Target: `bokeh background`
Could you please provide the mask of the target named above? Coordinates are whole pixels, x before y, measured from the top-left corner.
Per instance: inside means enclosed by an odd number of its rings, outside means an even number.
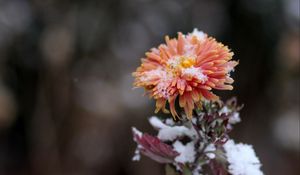
[[[175,36],[178,31],[191,32],[195,27],[215,37],[231,48],[235,54],[234,59],[241,61],[234,74],[235,82],[233,91],[219,93],[224,100],[236,95],[245,106],[241,113],[242,123],[237,125],[231,135],[236,141],[253,144],[262,163],[265,174],[274,175],[299,175],[299,20],[299,0],[154,0],[0,0],[0,175],[161,175],[165,173],[162,166],[144,156],[140,163],[130,162],[136,146],[132,140],[130,127],[134,125],[143,131],[154,132],[146,121],[154,112],[154,102],[143,96],[142,89],[132,90],[133,79],[130,75],[140,63],[140,59],[148,49],[162,42],[165,35]]]

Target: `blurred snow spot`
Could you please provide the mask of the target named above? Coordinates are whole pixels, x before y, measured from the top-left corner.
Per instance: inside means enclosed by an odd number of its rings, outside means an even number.
[[[121,94],[120,99],[122,103],[126,107],[135,109],[146,106],[149,102],[148,98],[147,96],[143,97],[142,95],[144,94],[143,89],[140,88],[136,89],[133,90],[133,85],[132,85],[134,80],[130,73],[123,75],[121,78],[121,85],[120,83]]]
[[[73,52],[73,45],[74,41],[72,29],[71,31],[69,27],[62,25],[58,26],[56,26],[48,27],[50,28],[43,33],[41,40],[41,48],[44,55],[43,59],[46,59],[47,65],[54,66],[54,67],[63,66],[67,64],[70,60],[71,59],[71,55]]]
[[[275,120],[275,122],[273,126],[273,133],[281,146],[288,149],[297,150],[299,151],[299,108],[297,109],[298,108],[291,110],[290,110],[283,114]]]
[[[15,36],[17,34],[22,32],[26,29],[30,22],[31,16],[31,12],[29,6],[26,1],[14,0],[9,0],[11,1],[1,2],[0,5],[0,47],[3,45],[7,44],[11,37]]]
[[[102,81],[102,80],[92,76],[90,77],[82,78],[75,84],[76,90],[76,96],[77,94],[76,102],[82,107],[86,110],[97,114],[101,114],[101,116],[105,117],[105,116],[109,117],[109,118],[118,116],[122,111],[119,98],[120,96],[119,92],[116,86],[112,86],[109,82]]]
[[[283,1],[285,9],[286,12],[288,16],[294,18],[299,21],[300,20],[299,7],[300,3],[299,5],[299,0],[285,0],[287,1]]]
[[[122,23],[120,28],[118,28],[116,34],[112,39],[110,48],[111,48],[117,59],[128,65],[132,65],[129,63],[137,62],[141,56],[144,56],[140,53],[142,53],[149,47],[150,37],[149,32],[148,34],[147,29],[145,26],[138,22],[127,22],[123,24]]]
[[[1,82],[0,85],[0,129],[2,128],[6,128],[10,126],[14,120],[15,118],[16,109],[16,105],[12,95],[6,88],[1,85]]]
[[[113,155],[113,151],[111,145],[110,146],[111,142],[106,142],[111,139],[109,134],[103,131],[102,132],[97,129],[92,127],[92,128],[82,130],[72,141],[70,145],[71,145],[71,150],[72,154],[88,167],[95,167],[100,165],[104,165],[112,156]]]

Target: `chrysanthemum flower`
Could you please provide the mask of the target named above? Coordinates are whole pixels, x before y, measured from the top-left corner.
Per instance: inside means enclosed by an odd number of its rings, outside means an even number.
[[[231,61],[233,54],[228,48],[221,43],[217,42],[214,38],[208,36],[202,32],[196,29],[191,33],[185,35],[179,32],[178,34],[178,38],[170,39],[167,35],[165,38],[167,44],[162,44],[157,48],[152,48],[150,52],[146,52],[146,57],[142,59],[142,63],[133,74],[135,78],[134,87],[143,87],[150,96],[156,100],[156,112],[161,110],[166,113],[170,111],[165,108],[166,102],[169,102],[169,106],[171,113],[174,118],[179,117],[175,109],[175,101],[178,96],[179,100],[179,106],[183,108],[188,118],[191,119],[192,115],[192,112],[196,105],[201,105],[201,101],[205,100],[217,100],[219,97],[212,93],[212,89],[223,90],[231,90],[234,88],[230,85],[233,81],[229,74],[238,63],[235,61]]]

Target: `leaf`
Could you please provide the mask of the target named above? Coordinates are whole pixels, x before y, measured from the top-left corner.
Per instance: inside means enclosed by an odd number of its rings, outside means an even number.
[[[192,171],[187,167],[185,166],[183,169],[183,175],[192,175]]]
[[[161,141],[158,137],[152,136],[146,133],[142,134],[143,133],[139,134],[134,130],[133,131],[134,141],[141,147],[138,147],[139,151],[144,155],[160,163],[169,163],[173,162],[175,157],[179,155],[179,153],[174,150],[171,145],[169,145]]]
[[[174,168],[168,164],[165,166],[165,169],[166,175],[180,175],[176,172],[175,168]]]

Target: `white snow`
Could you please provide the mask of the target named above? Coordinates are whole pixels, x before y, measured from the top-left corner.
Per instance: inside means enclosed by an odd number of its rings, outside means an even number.
[[[254,151],[251,145],[244,144],[240,143],[239,144],[235,144],[233,140],[228,140],[226,144],[224,144],[224,148],[226,152],[226,156],[229,163],[229,172],[234,175],[263,175],[262,171],[260,170],[261,164],[259,160],[256,156]]]
[[[233,112],[233,114],[229,117],[229,121],[227,121],[231,124],[235,124],[240,122],[241,120],[239,112]],[[219,112],[220,116],[222,113],[228,114],[233,111],[226,106],[224,106]]]
[[[165,71],[160,68],[156,69],[155,69],[148,71],[144,72],[140,79],[142,81],[146,81],[144,82],[157,78],[165,77],[167,76]]]
[[[154,116],[153,116],[149,118],[149,122],[154,128],[159,129],[167,128],[168,126],[161,121],[158,117]]]
[[[239,113],[240,112],[234,112],[230,117],[228,121],[230,124],[235,124],[240,122],[241,120]]]
[[[219,114],[222,114],[223,113],[227,114],[232,111],[226,106],[224,106],[219,112]]]
[[[194,28],[193,32],[188,34],[196,36],[199,41],[200,39],[200,41],[205,39],[206,35],[203,31],[200,31],[196,28]]]
[[[173,68],[178,67],[179,64],[180,66],[180,56],[173,56],[175,57],[171,57],[167,62],[167,63],[169,66],[169,67]]]
[[[133,133],[139,136],[140,137],[142,137],[142,132],[137,129],[134,127],[132,127],[132,129]]]
[[[169,126],[165,124],[159,119],[156,117],[154,116],[149,119],[150,124],[155,128],[156,128],[160,131],[159,132],[157,137],[161,140],[164,141],[172,141],[179,137],[186,136],[193,138],[196,136],[196,131],[192,128],[188,128],[184,126]]]
[[[188,143],[185,145],[183,145],[180,141],[176,141],[173,145],[174,149],[175,150],[179,153],[181,153],[175,159],[175,161],[182,163],[190,163],[194,162],[195,158],[195,154],[196,154],[194,147],[194,143],[193,141]]]
[[[139,148],[141,147],[139,144],[135,151],[133,158],[132,156],[132,161],[139,161],[141,158],[140,152]]]
[[[200,172],[202,169],[201,165],[199,164],[201,163],[198,163],[196,168],[193,170],[192,175],[201,175],[203,174],[200,174]]]
[[[140,150],[142,147],[142,146],[137,143],[137,147],[135,151],[133,158],[132,156],[132,161],[139,161],[141,159]],[[141,136],[144,134],[134,127],[132,127],[132,129],[133,133],[139,136],[139,137],[143,137]],[[137,141],[135,137],[133,138],[135,142],[136,141]]]
[[[206,153],[206,156],[211,159],[214,159],[215,158],[215,154],[214,153],[210,153],[216,151],[216,148],[214,144],[210,144],[205,148],[204,153]]]
[[[159,129],[158,138],[164,141],[172,141],[178,137],[185,136],[190,136],[188,137],[192,138],[197,134],[191,129],[187,128],[184,126],[176,126],[172,127],[168,127],[160,130]]]
[[[176,125],[175,124],[175,123],[173,119],[168,118],[168,119],[165,120],[165,123],[170,126]]]
[[[184,75],[188,75],[196,78],[202,82],[208,81],[207,80],[207,76],[203,74],[201,68],[197,68],[192,66],[193,67],[187,68],[182,70],[182,72]]]
[[[157,90],[161,96],[168,100],[169,96],[168,87],[172,80],[172,78],[166,71],[161,68],[157,68],[159,69],[156,69],[145,72],[144,73],[140,78],[141,81],[148,82],[152,80],[159,80],[158,84],[156,86]]]
[[[160,92],[158,93],[162,95],[162,97],[164,97],[165,99],[169,99],[170,93],[168,91],[169,84],[171,83],[170,80],[161,80],[157,85],[156,87],[158,92]]]

